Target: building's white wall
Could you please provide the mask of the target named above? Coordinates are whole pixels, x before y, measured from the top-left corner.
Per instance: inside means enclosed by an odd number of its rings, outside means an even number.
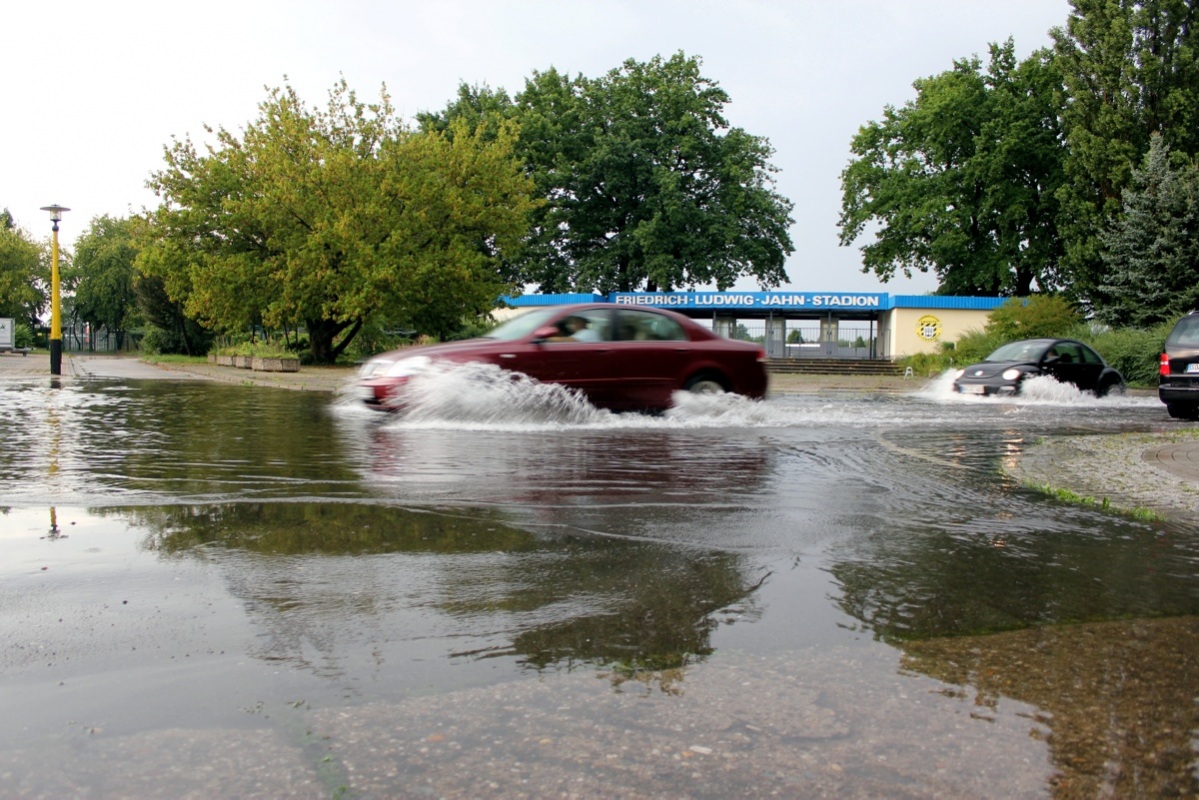
[[[982,310],[899,308],[884,313],[880,319],[880,329],[883,333],[883,355],[892,359],[923,353],[937,353],[942,342],[955,342],[967,331],[984,329],[991,312]]]

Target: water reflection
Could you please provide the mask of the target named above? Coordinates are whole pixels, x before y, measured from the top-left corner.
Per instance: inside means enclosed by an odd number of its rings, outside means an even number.
[[[753,592],[765,580],[736,555],[584,536],[539,535],[508,525],[497,512],[416,510],[376,505],[314,503],[242,503],[107,510],[147,531],[143,547],[166,557],[204,559],[218,566],[230,588],[268,633],[256,656],[311,669],[330,677],[352,672],[367,648],[377,665],[389,660],[390,647],[417,640],[443,639],[446,657],[474,659],[508,657],[533,669],[602,666],[621,676],[683,667],[712,653],[711,634],[721,621],[755,618]]]
[[[1194,796],[1198,790],[1195,737],[1199,724],[1199,568],[1199,534],[1173,525],[1136,522],[1086,508],[1056,505],[1011,486],[997,503],[969,490],[974,480],[960,482],[964,503],[932,524],[919,525],[893,517],[890,525],[871,523],[831,548],[827,570],[836,582],[834,601],[878,639],[901,648],[903,669],[968,689],[944,694],[948,706],[964,706],[973,719],[992,722],[1008,714],[1011,700],[1037,709],[1028,722],[1029,736],[1046,739],[1056,771],[1047,788],[1057,797]],[[989,450],[993,459],[1010,458],[1014,444],[1009,434],[982,447],[978,441],[951,456],[959,470],[966,455],[976,460]]]
[[[6,404],[5,448],[0,449],[0,489],[6,499],[34,504],[53,496],[66,505],[169,501],[179,498],[279,497],[299,492],[334,497],[363,495],[356,470],[347,460],[343,434],[329,421],[327,397],[293,392],[263,392],[244,387],[168,381],[131,381],[73,384],[53,393],[14,390],[10,387],[0,395]]]
[[[528,505],[656,503],[752,501],[770,477],[777,456],[763,435],[753,432],[735,438],[722,431],[684,431],[614,427],[597,430],[536,430],[514,435],[507,431],[406,429],[384,426],[362,430],[364,475],[380,490],[400,489],[404,496],[430,486],[454,495],[453,487],[466,490],[472,502]]]
[[[1081,523],[1075,530],[1047,528],[1042,521],[1029,525],[1017,510],[994,513],[988,518],[946,519],[941,529],[891,528],[860,537],[840,548],[829,569],[839,585],[838,605],[887,642],[981,633],[1043,625],[1142,616],[1167,616],[1199,613],[1199,541],[1194,537],[1159,525],[1121,520],[1084,509],[1066,510]]]
[[[1196,533],[1057,504],[1019,489],[997,474],[1037,436],[1071,431],[1145,429],[1161,404],[973,404],[914,398],[793,398],[750,408],[701,406],[659,419],[605,417],[600,421],[414,426],[330,406],[326,397],[243,387],[126,381],[0,391],[12,418],[0,456],[0,492],[11,505],[0,572],[7,636],[23,643],[5,656],[6,687],[22,686],[22,708],[2,731],[15,743],[33,719],[49,730],[90,702],[89,722],[110,718],[154,736],[175,725],[237,729],[248,708],[302,699],[340,719],[401,697],[423,696],[433,720],[454,703],[482,742],[506,738],[502,722],[454,693],[465,688],[494,687],[495,709],[511,706],[515,687],[544,689],[537,738],[513,740],[513,760],[555,765],[529,741],[595,739],[593,697],[578,705],[580,726],[555,729],[560,687],[595,673],[676,689],[686,676],[689,698],[653,694],[678,726],[646,724],[648,751],[667,738],[678,748],[695,745],[689,719],[716,707],[713,740],[744,721],[744,747],[726,762],[758,775],[761,748],[774,747],[779,785],[793,788],[819,764],[840,766],[851,750],[857,770],[834,796],[902,791],[1000,797],[1011,784],[922,782],[929,765],[972,778],[1015,770],[1031,749],[1023,730],[1048,741],[1063,779],[1052,787],[1064,795],[1196,793],[1183,774],[1195,694]],[[931,755],[960,728],[966,703],[981,757]],[[615,753],[637,716],[601,684]],[[904,742],[950,731],[900,760],[871,734],[881,731]],[[993,748],[999,729],[1016,730],[1020,748]],[[44,544],[46,513],[70,538]],[[931,681],[893,674],[901,652],[904,670],[941,680],[927,696]],[[373,739],[348,737],[351,749],[375,753]],[[413,775],[423,767],[413,752],[396,758]],[[843,697],[830,724],[822,697]],[[892,773],[871,784],[885,751]],[[759,672],[761,655],[777,655],[775,671]],[[382,707],[383,737],[397,715]],[[761,729],[763,717],[787,723]]]
[[[1035,628],[990,636],[904,642],[903,669],[974,690],[972,696],[955,701],[970,703],[972,717],[991,720],[1005,698],[1029,704],[1041,710],[1030,722],[1030,736],[1048,729],[1047,741],[1056,770],[1049,787],[1055,797],[1191,797],[1199,795],[1199,776],[1196,772],[1196,735],[1199,725],[1199,618],[1191,616],[1168,619],[1138,620]]]

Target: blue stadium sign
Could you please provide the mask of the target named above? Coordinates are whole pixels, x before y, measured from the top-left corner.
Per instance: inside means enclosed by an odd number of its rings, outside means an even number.
[[[610,297],[611,301],[619,305],[649,306],[678,309],[753,309],[761,310],[786,309],[870,309],[885,310],[888,306],[886,293],[857,293],[849,294],[802,292],[749,292],[727,291],[723,292],[697,291],[693,292],[661,292],[613,293]]]

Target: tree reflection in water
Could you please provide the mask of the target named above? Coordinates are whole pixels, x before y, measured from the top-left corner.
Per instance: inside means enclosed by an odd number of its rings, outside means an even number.
[[[1005,697],[1035,706],[1041,710],[1030,731],[1035,734],[1042,725],[1050,730],[1047,741],[1057,773],[1049,782],[1056,797],[1193,797],[1199,795],[1199,776],[1195,771],[1195,737],[1199,722],[1199,617],[1183,617],[1044,627],[979,637],[960,637],[903,643],[903,669],[957,685],[974,687],[973,713],[986,718]]]
[[[1196,796],[1199,792],[1194,743],[1199,714],[1199,571],[1195,570],[1198,547],[1188,533],[1095,516],[1096,527],[1072,531],[1031,529],[1016,517],[970,521],[970,529],[894,530],[861,538],[842,549],[830,570],[840,585],[839,605],[866,625],[878,639],[897,645],[903,652],[902,669],[975,690],[973,698],[947,692],[947,702],[970,702],[970,716],[992,720],[1005,697],[1041,709],[1030,723],[1030,735],[1046,738],[1058,774],[1050,783],[1058,797]]]
[[[740,556],[619,538],[536,534],[510,526],[498,512],[471,510],[434,511],[352,503],[303,503],[281,502],[158,507],[111,510],[149,531],[143,546],[166,557],[207,559],[220,567],[232,591],[268,633],[257,656],[310,669],[330,677],[344,677],[365,647],[379,658],[380,642],[423,638],[444,639],[444,657],[476,659],[510,657],[530,669],[603,668],[617,684],[633,676],[675,690],[682,668],[712,653],[711,634],[721,621],[756,617],[753,594],[766,577],[749,575]]]

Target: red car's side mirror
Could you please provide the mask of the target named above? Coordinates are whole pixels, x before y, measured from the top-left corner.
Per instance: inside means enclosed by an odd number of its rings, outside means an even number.
[[[538,328],[534,331],[533,338],[533,343],[540,343],[556,336],[561,335],[557,327],[553,325],[546,325]]]

